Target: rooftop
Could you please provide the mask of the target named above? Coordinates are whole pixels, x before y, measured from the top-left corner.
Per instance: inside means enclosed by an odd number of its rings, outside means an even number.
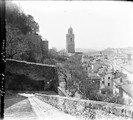
[[[119,77],[123,78],[126,78],[127,76],[127,75],[121,72],[118,72],[114,73],[114,79],[121,78]]]
[[[126,70],[132,74],[133,74],[133,65],[126,64],[126,65],[121,66],[122,68]]]
[[[133,98],[133,84],[124,84],[126,85],[121,85],[121,88],[129,95]]]

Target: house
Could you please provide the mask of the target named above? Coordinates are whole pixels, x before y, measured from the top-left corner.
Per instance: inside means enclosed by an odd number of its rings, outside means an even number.
[[[122,93],[122,96],[124,99],[125,104],[129,105],[133,105],[133,84],[124,84],[126,85],[121,85],[122,92],[121,90]]]
[[[122,83],[128,83],[127,79],[127,75],[119,71],[116,71],[114,74],[114,79],[112,80],[119,84]]]
[[[118,71],[114,74],[113,85],[113,94],[118,94],[124,99],[124,103],[127,105],[133,105],[133,84],[131,84],[128,82],[127,75],[119,71]]]
[[[107,88],[113,89],[113,74],[111,73],[107,73],[102,75],[100,74],[101,79],[100,82],[100,89],[102,89],[106,87]]]
[[[123,84],[117,83],[115,80],[113,83],[113,94],[119,94],[124,100],[124,104],[129,105],[133,105],[133,84]]]
[[[133,66],[131,65],[125,65],[121,67],[121,71],[126,74],[127,74],[127,78],[129,83],[133,83]]]

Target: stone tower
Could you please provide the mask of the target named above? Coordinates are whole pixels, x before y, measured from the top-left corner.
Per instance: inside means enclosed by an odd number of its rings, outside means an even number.
[[[68,53],[75,53],[75,45],[74,38],[73,29],[71,27],[68,29],[68,33],[66,35],[66,49]]]
[[[48,51],[49,47],[48,49],[48,42],[46,38],[43,42],[42,40],[42,43],[44,54],[45,57],[48,56]]]

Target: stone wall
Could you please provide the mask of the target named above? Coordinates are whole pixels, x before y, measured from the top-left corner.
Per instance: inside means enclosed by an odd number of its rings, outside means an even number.
[[[36,94],[35,94],[37,98],[38,98],[43,101],[61,110],[62,111],[66,112],[66,113],[78,116],[81,116],[88,119],[88,120],[93,119],[106,119],[111,120],[115,119],[119,120],[123,120],[127,119],[132,120],[133,118],[133,109],[132,107],[116,104],[104,102],[96,101],[86,100],[74,98],[67,97],[63,97],[55,95],[51,96],[53,95]]]
[[[20,61],[11,59],[7,59],[6,62],[6,89],[11,88],[11,85],[15,84],[20,83],[24,86],[23,87],[27,85],[28,83],[28,86],[24,88],[30,89],[28,88],[32,87],[34,91],[34,87],[38,84],[38,87],[43,87],[45,89],[54,88],[55,86],[55,90],[58,86],[58,77],[56,67],[53,65],[41,64],[29,62],[24,61]],[[16,88],[17,90],[17,86],[16,84]],[[31,83],[32,85],[32,86],[30,85]],[[22,88],[21,86],[20,89]]]

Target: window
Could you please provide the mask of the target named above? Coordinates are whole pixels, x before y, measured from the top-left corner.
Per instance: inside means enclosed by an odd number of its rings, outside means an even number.
[[[110,77],[107,78],[110,79]]]
[[[122,83],[122,78],[120,78],[120,82]]]
[[[108,83],[108,86],[110,86],[110,83]]]
[[[72,42],[72,38],[70,38],[71,43]]]
[[[101,82],[104,84],[104,81]]]

